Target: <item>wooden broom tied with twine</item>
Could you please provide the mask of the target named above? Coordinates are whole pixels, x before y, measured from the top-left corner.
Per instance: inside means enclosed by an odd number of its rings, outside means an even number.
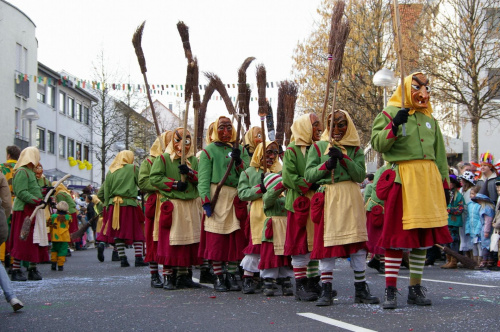
[[[330,87],[332,73],[333,61],[333,57],[335,46],[335,41],[336,33],[339,28],[343,14],[344,14],[345,2],[340,0],[335,3],[332,12],[332,16],[330,26],[330,31],[328,49],[328,67],[327,84],[322,117],[322,123],[326,125],[326,117]]]
[[[284,122],[285,146],[286,146],[290,143],[291,135],[291,129],[293,122],[298,91],[298,85],[291,81],[286,80],[281,83],[282,93],[282,103],[284,118],[283,122]]]
[[[204,97],[200,106],[198,124],[197,123],[198,128],[197,137],[198,150],[202,150],[203,146],[203,136],[205,121],[206,114],[208,103],[210,100],[215,90],[215,84],[214,82],[210,80],[208,85],[205,89]]]
[[[266,70],[264,64],[259,64],[256,68],[256,74],[258,93],[258,114],[260,118],[262,137],[263,143],[263,155],[262,159],[263,169],[263,175],[267,173],[266,152],[266,141],[265,120],[268,113],[266,97]]]
[[[188,111],[193,89],[192,81],[193,81],[194,70],[194,66],[193,62],[189,62],[187,68],[186,80],[185,87],[185,100],[186,106],[184,114],[183,123],[183,132],[181,146],[181,164],[186,164],[186,155],[185,146],[187,134]],[[184,182],[186,181],[186,175],[181,173],[181,181]]]
[[[239,113],[244,115],[245,124],[248,131],[250,127],[249,99],[251,92],[247,85],[246,78],[246,71],[251,63],[251,62],[255,60],[255,57],[247,57],[244,61],[240,67],[238,71],[238,98],[237,102],[239,109]]]
[[[394,8],[394,32],[398,40],[398,48],[397,53],[400,66],[401,86],[401,108],[405,108],[405,99],[404,76],[403,56],[402,41],[402,36],[400,20],[398,0],[393,0]],[[404,122],[402,125],[402,135],[406,137],[406,125]]]
[[[82,237],[88,229],[89,228],[94,224],[94,222],[98,220],[101,215],[102,217],[102,212],[101,212],[89,220],[85,225],[81,227],[76,231],[70,234],[70,237],[72,240],[77,239]]]
[[[450,248],[442,246],[438,244],[434,245],[442,250],[444,250],[445,254],[450,255],[455,258],[464,265],[464,268],[471,269],[475,269],[477,266],[477,262],[470,258],[462,255],[458,253]]]
[[[138,60],[143,76],[145,82],[147,95],[151,110],[153,118],[158,139],[160,142],[160,147],[163,152],[165,149],[165,142],[161,138],[161,133],[155,111],[150,91],[146,73],[147,71],[145,59],[141,44],[142,40],[142,36],[146,20],[136,29],[136,31],[133,36],[132,41]]]
[[[286,120],[284,106],[284,85],[285,81],[278,82],[278,99],[277,108],[276,115],[277,113],[276,120],[276,128],[275,141],[279,146],[283,146],[284,140],[285,122]]]

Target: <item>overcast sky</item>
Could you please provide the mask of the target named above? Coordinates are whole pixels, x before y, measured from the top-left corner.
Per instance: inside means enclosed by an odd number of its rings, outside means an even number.
[[[131,40],[135,29],[146,19],[142,44],[146,59],[148,80],[150,84],[184,84],[185,79],[186,61],[176,25],[180,19],[189,26],[191,47],[194,55],[198,57],[200,71],[211,71],[219,75],[224,83],[237,83],[237,70],[246,57],[253,56],[257,58],[247,72],[248,82],[255,83],[255,64],[262,63],[267,67],[267,81],[279,81],[291,78],[292,56],[297,43],[308,37],[319,17],[316,11],[322,0],[255,0],[251,1],[227,0],[204,1],[184,0],[144,0],[140,1],[124,0],[93,0],[79,1],[57,0],[7,0],[25,13],[35,23],[38,42],[38,60],[56,71],[64,70],[81,79],[93,80],[94,76],[93,64],[102,50],[111,69],[116,70],[125,78],[130,75],[132,83],[144,84]],[[222,102],[213,100],[209,104],[210,119],[221,112]],[[153,95],[153,99],[158,99],[167,105],[176,101],[170,96]],[[275,110],[277,89],[269,89],[268,93]],[[253,125],[257,120],[257,102],[251,108]],[[200,74],[200,83],[205,85],[206,79]],[[235,89],[229,89],[230,94],[236,96]],[[252,97],[257,96],[255,87]]]

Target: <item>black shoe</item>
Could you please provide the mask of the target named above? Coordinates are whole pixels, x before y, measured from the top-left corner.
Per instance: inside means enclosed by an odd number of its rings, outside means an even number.
[[[58,271],[63,271],[64,270],[64,266],[58,266]]]
[[[42,277],[39,271],[36,268],[28,270],[28,280],[34,281],[38,281],[42,280]]]
[[[100,262],[103,262],[104,260],[104,256],[105,244],[101,242],[98,244],[97,251],[97,257]]]
[[[135,259],[135,267],[138,267],[149,266],[149,263],[144,262],[143,257],[141,256],[136,256]]]
[[[291,282],[291,278],[289,277],[285,278],[284,278],[281,283],[282,289],[282,295],[285,296],[293,296],[293,286]]]
[[[176,281],[176,287],[177,289],[188,288],[201,288],[201,285],[197,283],[195,283],[189,275],[190,274],[181,274],[177,276]]]
[[[307,286],[310,291],[316,293],[319,297],[322,291],[322,287],[320,283],[320,276],[316,276],[316,277],[307,278],[308,281]]]
[[[122,256],[124,257],[120,257],[121,265],[121,267],[129,267],[130,265],[128,261],[127,256]]]
[[[245,277],[244,279],[243,277],[243,282],[242,293],[245,294],[254,294],[256,285],[255,284],[252,277]]]
[[[376,270],[381,274],[385,274],[385,263],[380,263],[380,265],[378,269]]]
[[[4,266],[6,270],[10,269],[11,267],[11,257],[8,253],[7,255],[6,253],[4,261]]]
[[[161,280],[161,279],[160,275],[156,272],[156,273],[151,274],[151,287],[154,288],[163,288],[163,283]]]
[[[419,284],[417,284],[413,286],[409,286],[409,290],[407,304],[413,304],[421,306],[433,305],[431,300],[426,298],[425,295],[425,291],[427,291],[427,289]]]
[[[176,289],[175,282],[175,277],[172,273],[171,275],[165,275],[164,278],[163,289],[168,290],[174,290]]]
[[[120,257],[119,256],[118,251],[113,251],[112,254],[112,261],[120,261]]]
[[[397,294],[399,293],[396,287],[392,286],[390,286],[385,289],[385,292],[384,301],[382,305],[384,310],[385,309],[396,309],[397,305]]]
[[[377,258],[372,258],[367,264],[367,266],[373,269],[378,270],[380,267],[380,260],[376,259]]]
[[[226,286],[229,291],[241,291],[241,288],[237,282],[235,274],[230,273],[226,273]]]
[[[200,269],[200,283],[207,283],[211,284],[215,281],[215,277],[210,271],[210,269],[205,268],[201,268],[203,269]]]
[[[314,292],[310,291],[307,286],[308,281],[307,278],[302,278],[300,279],[296,279],[296,284],[295,299],[301,301],[315,301],[318,299],[318,295]]]
[[[228,291],[228,287],[227,289],[223,273],[219,275],[216,275],[216,278],[214,282],[214,290],[218,292],[224,292]]]
[[[52,262],[51,265],[51,269],[52,271],[56,271],[57,262],[56,264],[56,262]]]
[[[271,278],[267,278],[264,280],[263,289],[263,294],[266,296],[274,296],[274,286],[276,282],[276,280]]]
[[[380,301],[379,298],[371,295],[369,287],[367,283],[365,282],[356,282],[354,283],[355,287],[355,303],[373,304],[377,304],[381,302]]]
[[[13,269],[11,275],[11,281],[27,281],[27,278],[23,272],[19,269]]]
[[[321,295],[317,301],[315,306],[328,306],[333,305],[332,285],[332,283],[328,283],[324,282],[323,284],[322,282],[322,290]]]

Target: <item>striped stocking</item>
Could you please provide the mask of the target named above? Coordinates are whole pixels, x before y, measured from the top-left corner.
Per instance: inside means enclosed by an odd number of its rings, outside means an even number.
[[[396,287],[397,285],[397,279],[403,255],[403,250],[394,250],[386,249],[385,258],[385,268],[386,288],[391,286]]]
[[[408,285],[413,286],[417,284],[421,284],[423,272],[426,257],[427,249],[412,249],[409,256],[410,276],[410,281]]]

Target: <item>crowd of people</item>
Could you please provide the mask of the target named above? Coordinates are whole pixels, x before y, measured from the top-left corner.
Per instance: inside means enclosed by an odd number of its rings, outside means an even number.
[[[168,290],[202,287],[193,280],[192,267],[200,266],[200,283],[212,283],[216,292],[235,291],[251,294],[261,291],[267,296],[293,296],[300,301],[315,301],[318,306],[332,306],[335,295],[333,272],[337,258],[348,258],[353,271],[354,303],[379,304],[381,300],[373,295],[365,276],[367,256],[372,255],[368,265],[385,274],[386,287],[382,305],[384,309],[397,309],[397,280],[401,265],[408,265],[410,273],[407,303],[420,306],[432,305],[421,280],[425,265],[432,265],[436,259],[435,244],[443,244],[455,251],[476,259],[480,268],[496,269],[498,258],[497,190],[500,186],[491,153],[482,154],[480,162],[480,174],[476,174],[473,163],[459,165],[459,171],[450,173],[440,126],[432,115],[427,77],[420,72],[405,77],[404,92],[399,85],[385,109],[374,120],[371,139],[371,146],[382,154],[386,164],[374,174],[366,174],[365,159],[356,127],[348,111],[334,110],[323,124],[315,113],[300,115],[291,126],[292,138],[285,150],[275,141],[263,141],[261,129],[256,127],[249,129],[241,145],[231,119],[222,115],[208,128],[205,148],[195,154],[191,133],[185,127],[165,132],[152,145],[149,156],[139,166],[135,164],[133,151],[124,150],[118,153],[97,193],[75,198],[62,183],[50,183],[44,178],[38,150],[33,147],[25,148],[17,157],[8,149],[7,173],[12,183],[7,202],[14,202],[10,225],[10,235],[5,251],[11,255],[11,281],[42,280],[36,264],[50,259],[52,270],[63,271],[69,245],[81,249],[81,235],[96,241],[98,261],[104,262],[106,246],[114,246],[112,260],[118,260],[123,268],[131,266],[124,250],[129,245],[135,249],[135,266],[149,266],[151,287]],[[16,311],[22,306],[0,274],[6,297]],[[456,256],[449,256],[443,268],[458,268]],[[56,189],[49,204],[43,199],[50,189]],[[28,263],[28,277],[21,271],[22,262]],[[78,210],[88,224],[78,225]],[[369,182],[362,192],[359,185],[365,181]],[[4,206],[6,216],[10,216],[8,204]],[[401,107],[403,93],[406,105]],[[144,195],[142,204],[137,195]],[[33,212],[35,217],[26,222]]]

